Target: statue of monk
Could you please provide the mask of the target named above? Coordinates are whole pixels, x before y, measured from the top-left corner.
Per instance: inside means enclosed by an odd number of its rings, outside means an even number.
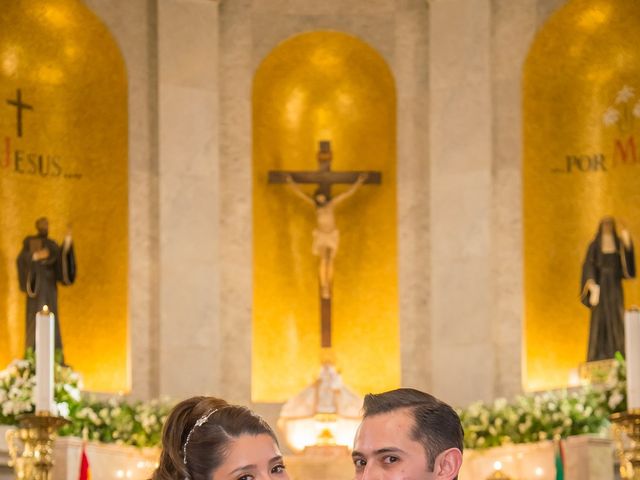
[[[26,328],[25,349],[35,349],[36,314],[46,305],[55,318],[55,350],[59,352],[64,365],[63,346],[58,312],[57,289],[57,284],[70,285],[74,282],[76,274],[76,266],[71,231],[67,233],[61,246],[48,237],[49,224],[47,218],[42,217],[36,221],[37,235],[28,236],[24,239],[22,249],[18,256],[17,261],[18,274],[21,290],[27,294],[26,301]]]

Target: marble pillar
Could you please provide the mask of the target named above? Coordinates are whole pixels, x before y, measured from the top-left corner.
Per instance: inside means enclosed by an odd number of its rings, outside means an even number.
[[[158,185],[156,99],[156,60],[155,3],[124,0],[85,0],[86,5],[106,24],[120,48],[125,61],[128,79],[129,143],[129,310],[131,394],[137,398],[149,398],[158,395],[157,329],[158,307],[158,208],[157,189]]]
[[[177,398],[198,394],[216,393],[219,387],[220,361],[218,354],[222,343],[219,319],[219,260],[218,224],[222,213],[219,208],[218,123],[218,59],[217,2],[197,0],[164,0],[158,3],[158,84],[159,180],[159,388],[161,394]]]
[[[432,347],[432,390],[435,395],[459,405],[479,399],[491,399],[494,391],[495,354],[492,343],[491,318],[491,274],[490,270],[491,236],[492,147],[491,136],[492,117],[491,98],[491,10],[488,0],[450,0],[432,2],[430,12],[429,62],[430,70],[431,245]]]

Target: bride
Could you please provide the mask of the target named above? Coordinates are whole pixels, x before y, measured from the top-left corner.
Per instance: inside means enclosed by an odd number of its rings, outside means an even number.
[[[213,397],[194,397],[181,402],[172,410],[163,428],[162,449],[159,465],[151,480],[254,480],[258,479],[289,480],[275,434],[265,421],[246,407],[231,405],[224,400]]]

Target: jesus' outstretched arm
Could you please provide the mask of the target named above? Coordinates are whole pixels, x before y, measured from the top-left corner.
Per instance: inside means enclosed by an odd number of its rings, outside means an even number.
[[[297,196],[303,200],[310,205],[315,207],[315,203],[313,199],[302,191],[302,190],[290,174],[287,174],[285,178],[287,187]]]
[[[365,173],[361,173],[356,181],[349,189],[333,198],[332,203],[335,206],[342,202],[353,195],[362,185],[366,180],[369,174]]]

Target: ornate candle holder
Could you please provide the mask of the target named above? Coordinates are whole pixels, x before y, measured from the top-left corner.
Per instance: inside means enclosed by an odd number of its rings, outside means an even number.
[[[625,412],[612,414],[610,418],[612,423],[612,432],[615,443],[616,454],[620,463],[620,474],[622,479],[629,479],[640,480],[640,409],[635,409]]]
[[[53,445],[59,428],[69,422],[62,417],[52,415],[48,412],[39,412],[35,414],[25,415],[19,419],[19,427],[8,431],[6,435],[10,458],[9,464],[15,471],[18,480],[52,480],[51,470],[54,464],[53,455]],[[19,444],[23,445],[19,452]]]
[[[511,480],[511,478],[502,471],[503,465],[501,461],[497,461],[495,462],[494,463],[494,470],[490,476],[485,479],[487,480]]]
[[[499,470],[495,470],[488,478],[487,476],[487,480],[511,480],[511,478],[509,477],[503,472]]]

